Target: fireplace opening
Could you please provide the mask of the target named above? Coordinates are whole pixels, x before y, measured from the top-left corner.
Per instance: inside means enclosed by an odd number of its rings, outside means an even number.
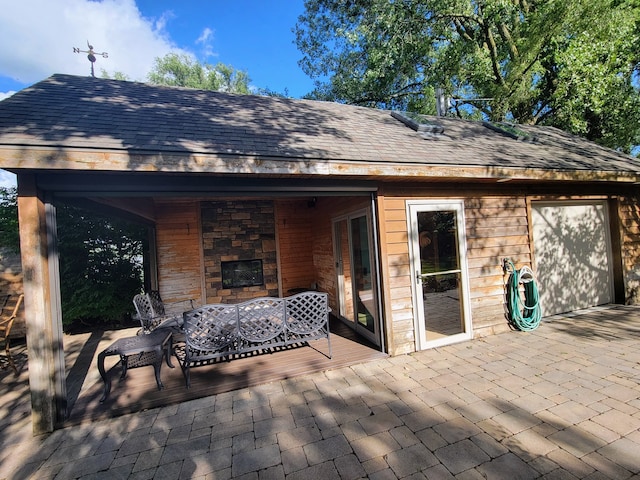
[[[222,280],[222,284],[223,288],[233,288],[264,285],[264,283],[262,259],[254,259],[252,260],[245,260],[221,262]]]

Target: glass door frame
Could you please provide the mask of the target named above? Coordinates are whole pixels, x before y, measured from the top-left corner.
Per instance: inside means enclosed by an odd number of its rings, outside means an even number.
[[[381,346],[380,329],[380,312],[378,306],[378,280],[374,235],[371,212],[370,208],[365,208],[350,213],[332,218],[332,232],[336,280],[336,301],[338,305],[338,311],[336,316],[348,326],[364,337],[378,346]],[[373,316],[373,332],[359,323],[355,317],[358,311],[357,304],[358,298],[356,280],[356,276],[354,272],[353,246],[353,240],[351,232],[351,220],[365,217],[367,229],[367,239],[369,246],[369,260],[371,281],[372,301],[373,308],[370,312]],[[348,241],[350,283],[352,302],[351,309],[354,313],[354,319],[349,319],[342,314],[346,309],[346,299],[344,275],[340,275],[340,269],[344,267],[343,250],[337,227],[341,222],[346,222]]]
[[[437,347],[471,339],[473,335],[471,317],[469,279],[468,280],[466,233],[463,200],[410,200],[406,202],[407,228],[409,247],[412,295],[414,313],[414,321],[416,350],[421,350]],[[425,326],[428,318],[424,308],[424,299],[422,291],[420,245],[419,241],[418,212],[435,212],[437,211],[455,212],[457,239],[460,279],[461,284],[460,289],[461,294],[460,303],[462,320],[464,327],[464,332],[432,340],[427,339]]]

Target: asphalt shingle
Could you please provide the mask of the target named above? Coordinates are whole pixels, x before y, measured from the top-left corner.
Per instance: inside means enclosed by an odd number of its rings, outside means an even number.
[[[430,119],[443,128],[444,132],[427,140],[386,111],[328,102],[233,94],[144,84],[140,83],[56,74],[0,102],[0,147],[51,147],[64,150],[80,149],[125,151],[130,154],[197,154],[219,158],[246,156],[287,161],[309,160],[320,167],[330,161],[361,162],[370,169],[379,164],[423,165],[463,167],[540,169],[554,171],[640,172],[639,160],[553,128],[536,126],[520,126],[534,141],[519,141],[489,128],[482,123],[442,117]],[[425,169],[414,175],[428,175]]]

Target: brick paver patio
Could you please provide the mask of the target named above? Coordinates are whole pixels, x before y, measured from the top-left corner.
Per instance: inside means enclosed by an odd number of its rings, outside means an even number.
[[[530,333],[511,332],[405,356],[384,359],[337,370],[299,377],[66,429],[33,439],[22,400],[2,385],[0,479],[36,479],[216,479],[233,478],[256,479],[407,479],[617,479],[640,478],[640,307],[615,307],[589,310],[576,315],[546,319],[538,329]]]

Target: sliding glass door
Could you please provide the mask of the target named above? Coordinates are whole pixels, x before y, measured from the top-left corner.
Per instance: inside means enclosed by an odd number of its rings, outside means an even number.
[[[378,328],[378,315],[376,291],[376,283],[372,245],[371,228],[371,221],[368,209],[345,216],[333,220],[334,249],[337,283],[337,293],[339,309],[339,317],[346,322],[360,334],[376,344],[380,344]]]

